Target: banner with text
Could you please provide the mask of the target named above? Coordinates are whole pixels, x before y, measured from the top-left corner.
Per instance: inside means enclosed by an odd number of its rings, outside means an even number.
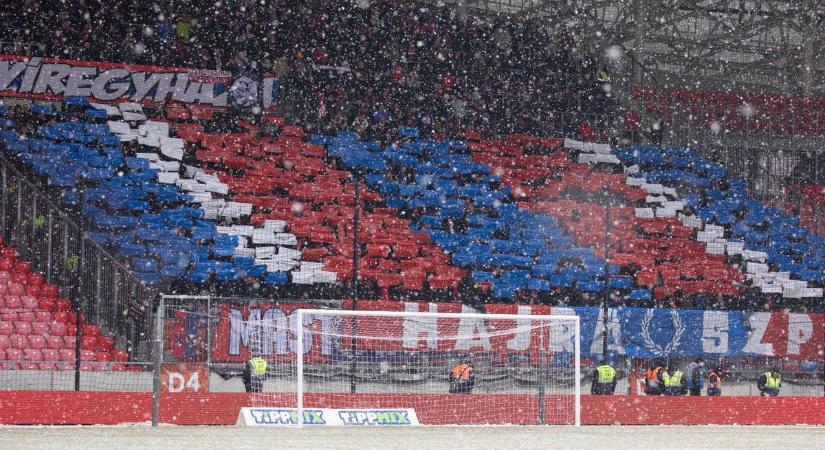
[[[394,409],[344,409],[322,408],[304,408],[302,425],[313,426],[413,426],[419,425],[416,411],[410,408]],[[297,408],[279,408],[243,407],[239,413],[236,425],[247,426],[295,426],[299,425]]]
[[[747,356],[772,356],[808,360],[821,360],[825,331],[825,317],[821,314],[684,310],[629,308],[611,308],[608,313],[608,352],[636,357]],[[551,353],[573,352],[573,322],[559,322],[545,328],[522,326],[530,320],[486,320],[473,318],[426,320],[419,318],[387,318],[361,317],[356,320],[359,349],[369,351],[402,352],[435,351],[441,352],[522,354],[535,356],[542,348]],[[212,357],[215,361],[240,362],[248,359],[251,334],[261,333],[261,324],[266,323],[264,339],[258,339],[261,352],[272,357],[293,357],[295,349],[295,309],[311,307],[306,304],[274,304],[249,307],[222,306],[215,335]],[[532,315],[579,315],[581,323],[581,347],[583,357],[602,353],[603,314],[601,308],[583,307],[570,308],[528,305],[490,304],[481,311],[457,303],[427,303],[380,301],[360,301],[358,310],[458,313],[476,313]],[[348,337],[352,319],[333,316],[305,314],[304,319],[304,352],[308,361],[335,357],[340,349],[348,350],[351,343]],[[341,306],[347,310],[351,305],[345,300]]]
[[[101,62],[70,60],[9,55],[0,55],[0,95],[48,100],[58,100],[66,96],[80,96],[103,102],[124,101],[162,103],[168,101],[175,101],[183,103],[197,103],[219,107],[232,107],[247,108],[257,106],[267,109],[277,102],[278,84],[276,79],[271,77],[255,80],[245,75],[234,76],[227,71],[162,67]]]

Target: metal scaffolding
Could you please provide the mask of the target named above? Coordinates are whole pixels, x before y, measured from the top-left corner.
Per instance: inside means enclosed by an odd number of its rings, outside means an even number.
[[[822,47],[825,40],[825,6],[811,0],[768,1],[628,0],[448,0],[444,3],[469,13],[482,15],[501,14],[516,20],[520,18],[546,18],[549,27],[571,31],[581,51],[602,56],[608,48],[619,46],[634,65],[632,84],[653,87],[694,86],[706,89],[739,90],[790,95],[825,95],[825,52]]]

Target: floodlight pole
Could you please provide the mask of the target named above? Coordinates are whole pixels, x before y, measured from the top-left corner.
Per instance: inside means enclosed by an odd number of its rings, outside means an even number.
[[[358,270],[360,249],[359,246],[359,220],[360,188],[358,174],[353,173],[354,199],[353,234],[353,258],[352,281],[352,311],[357,310],[357,305],[359,294]],[[351,354],[350,377],[350,387],[351,393],[356,393],[356,379],[355,374],[356,370],[357,334],[357,317],[351,317]]]
[[[604,253],[605,263],[604,268],[605,272],[604,277],[603,302],[603,321],[602,356],[606,361],[608,350],[608,319],[609,311],[610,289],[610,269],[609,260],[610,238],[611,216],[611,203],[607,202],[605,212],[605,234]]]

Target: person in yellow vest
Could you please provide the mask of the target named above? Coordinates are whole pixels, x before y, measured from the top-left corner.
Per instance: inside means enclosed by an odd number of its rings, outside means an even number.
[[[778,396],[781,388],[781,374],[778,367],[772,367],[771,369],[760,376],[757,383],[761,396]]]
[[[721,396],[721,389],[722,379],[724,375],[724,372],[721,367],[716,367],[709,372],[706,385],[707,387],[707,396]]]
[[[593,395],[613,395],[616,387],[616,371],[611,365],[602,360],[600,365],[594,369],[592,376],[591,393]]]
[[[666,372],[663,374],[664,390],[665,395],[674,396],[686,395],[688,390],[687,387],[687,381],[682,370],[672,366],[669,366]]]
[[[475,383],[474,367],[469,360],[465,360],[453,367],[449,377],[450,384],[449,389],[449,393],[456,393],[469,394],[471,393]]]
[[[258,393],[263,391],[263,383],[266,377],[268,366],[267,361],[258,354],[253,354],[249,361],[245,364],[243,374],[243,380],[246,392]]]

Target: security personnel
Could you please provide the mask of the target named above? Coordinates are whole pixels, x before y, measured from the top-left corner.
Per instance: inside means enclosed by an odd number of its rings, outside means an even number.
[[[707,379],[707,396],[721,396],[721,387],[722,381],[723,371],[720,367],[716,367],[709,372]]]
[[[268,366],[267,361],[255,353],[244,366],[243,379],[246,392],[258,393],[263,391],[263,383],[265,379]]]
[[[663,378],[664,370],[659,361],[655,361],[646,371],[645,384],[645,394],[650,396],[661,395],[663,394]]]
[[[704,387],[705,378],[703,375],[704,359],[700,357],[688,365],[687,370],[687,378],[688,388],[691,396],[700,396],[702,388]]]
[[[663,376],[663,378],[665,389],[664,391],[665,395],[674,396],[687,395],[687,381],[684,376],[684,374],[680,369],[670,366],[667,371]]]
[[[591,394],[594,395],[613,395],[616,387],[616,371],[612,366],[603,361],[602,364],[595,368],[592,375]]]
[[[771,369],[760,376],[757,383],[761,396],[778,396],[781,388],[781,374],[779,371],[778,367],[772,367]]]
[[[454,393],[471,394],[475,381],[474,367],[469,360],[465,360],[457,365],[451,371],[449,379],[450,383],[449,392]]]

